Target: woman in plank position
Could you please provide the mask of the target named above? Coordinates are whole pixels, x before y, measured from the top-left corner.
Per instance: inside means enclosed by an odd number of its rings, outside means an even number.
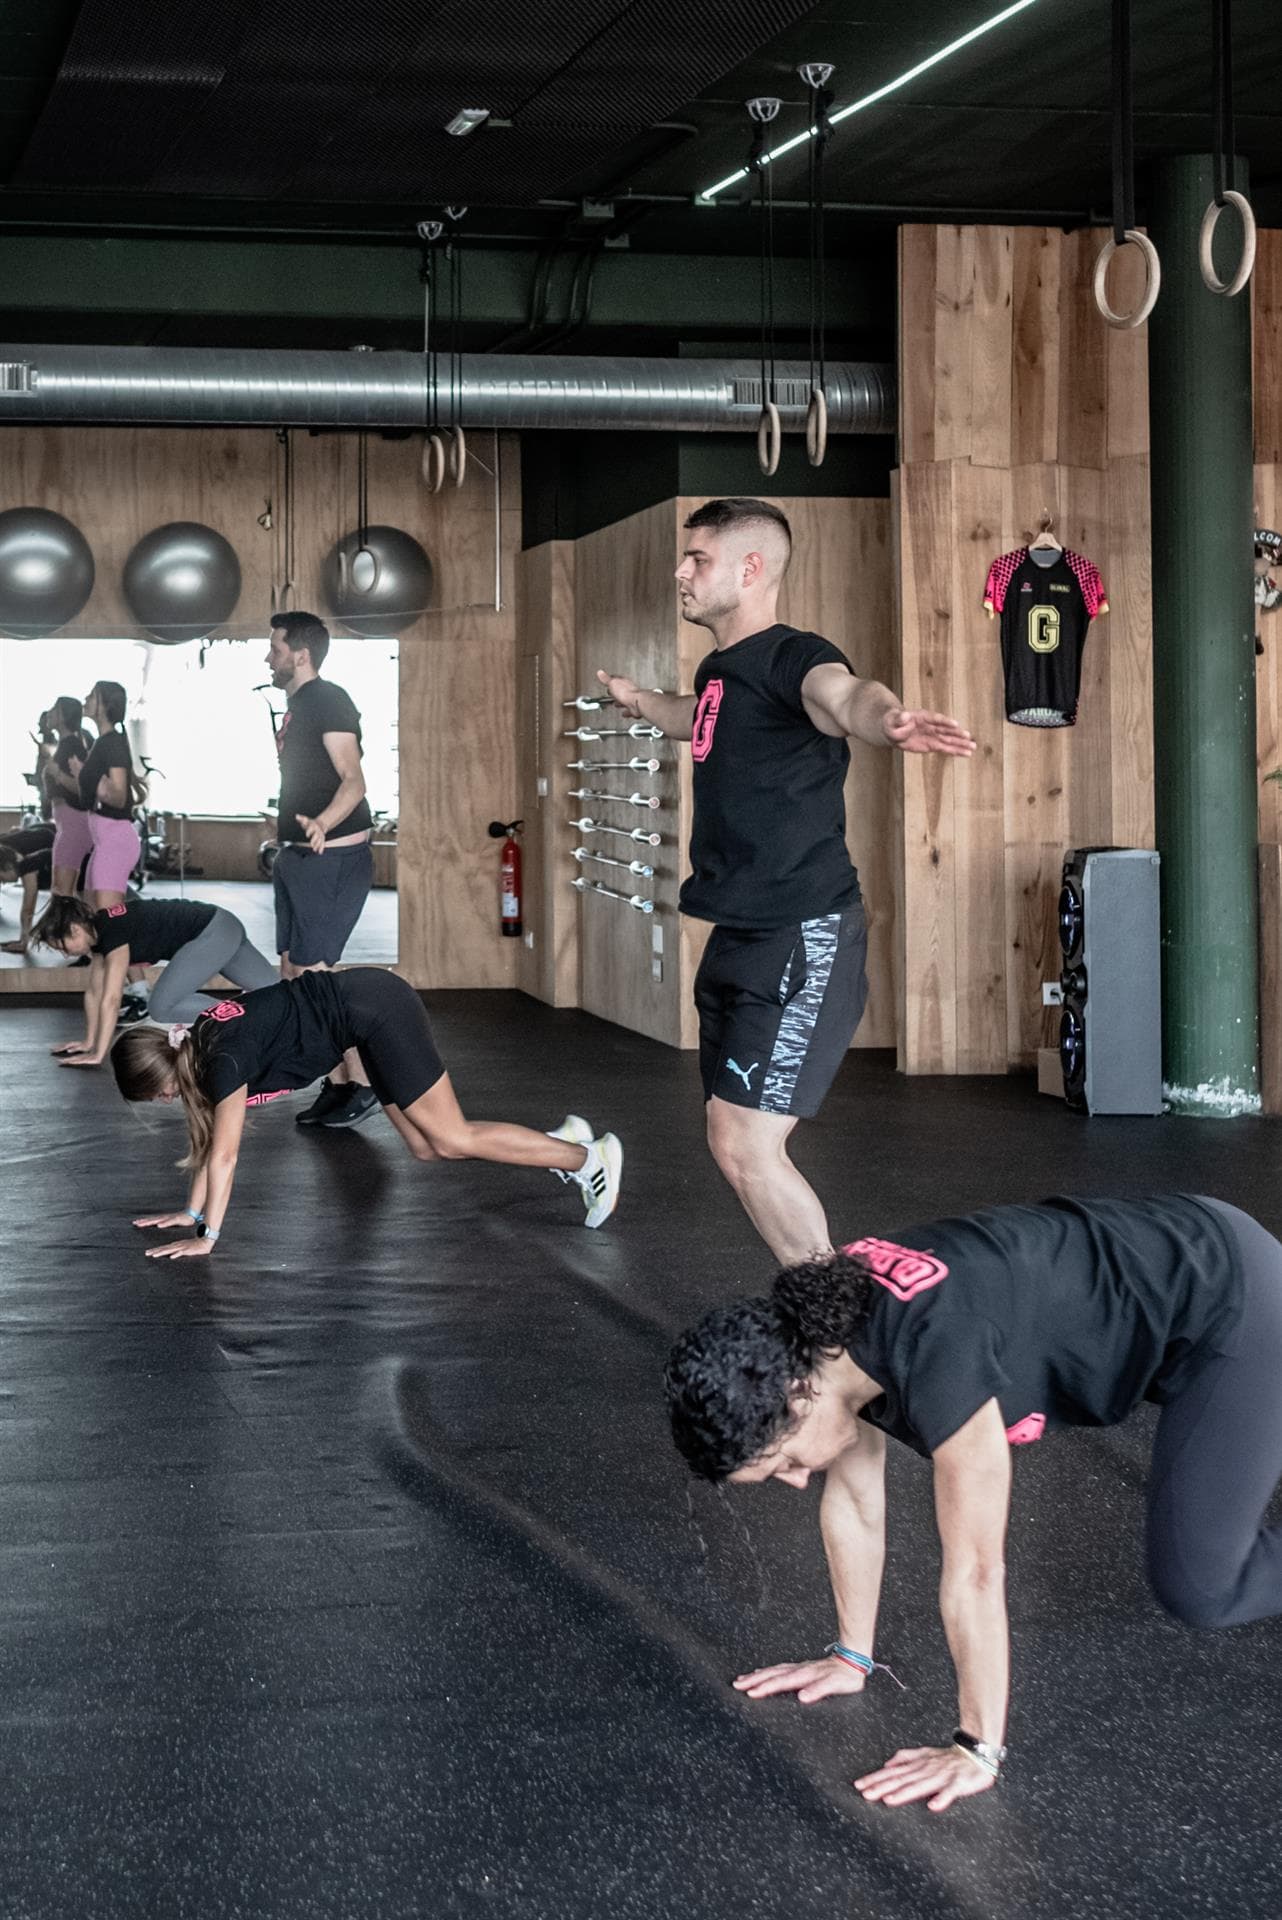
[[[243,924],[226,909],[198,901],[136,898],[98,911],[71,897],[55,896],[34,931],[40,943],[71,958],[90,957],[84,997],[85,1036],[82,1042],[61,1043],[50,1049],[65,1066],[98,1067],[106,1057],[117,1023],[129,967],[165,963],[149,999],[148,1017],[156,1023],[192,1023],[211,1002],[201,992],[217,974],[248,991],[273,986],[278,978],[275,966],[250,943]]]
[[[1215,1199],[1172,1196],[1138,1201],[1057,1199],[1037,1206],[1005,1206],[848,1246],[830,1261],[782,1271],[770,1295],[717,1308],[680,1339],[670,1356],[666,1387],[675,1442],[694,1472],[707,1480],[806,1486],[812,1472],[826,1475],[819,1517],[836,1606],[836,1636],[822,1657],[752,1670],[734,1682],[751,1699],[792,1692],[804,1703],[861,1690],[877,1667],[873,1649],[885,1547],[885,1435],[930,1458],[943,1561],[939,1603],[958,1682],[958,1728],[945,1744],[904,1749],[854,1783],[867,1799],[895,1806],[924,1798],[934,1812],[996,1784],[1004,1761],[1009,1669],[1004,1553],[1011,1479],[1010,1450],[1058,1427],[1118,1424],[1144,1399],[1161,1406],[1145,1500],[1148,1574],[1160,1604],[1191,1627],[1224,1627],[1282,1613],[1282,1527],[1262,1524],[1282,1470],[1282,1246],[1249,1216]]]
[[[133,1027],[117,1038],[110,1055],[121,1094],[130,1101],[182,1101],[191,1148],[181,1165],[193,1174],[187,1204],[178,1211],[135,1219],[136,1227],[193,1227],[197,1234],[148,1249],[150,1258],[207,1257],[224,1229],[246,1110],[308,1085],[331,1070],[349,1048],[356,1048],[380,1102],[416,1160],[478,1160],[549,1169],[580,1188],[589,1228],[601,1226],[617,1204],[623,1148],[613,1133],[595,1137],[587,1123],[573,1114],[549,1134],[504,1122],[475,1122],[465,1119],[436,1048],[425,1009],[414,990],[397,976],[375,968],[312,972],[210,1007],[189,1027]]]

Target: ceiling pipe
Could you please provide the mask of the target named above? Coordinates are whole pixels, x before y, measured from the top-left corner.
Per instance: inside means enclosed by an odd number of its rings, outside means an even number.
[[[423,428],[428,421],[425,357],[413,353],[0,345],[0,421],[12,424],[165,424],[387,429]],[[759,364],[748,360],[463,354],[461,416],[468,427],[536,430],[553,429],[709,432],[756,430],[761,410]],[[893,367],[873,362],[836,362],[826,366],[829,432],[889,434],[896,429]],[[776,369],[779,410],[784,428],[803,428],[811,390],[806,362],[780,362]],[[448,361],[442,355],[439,371],[443,402],[448,384]]]

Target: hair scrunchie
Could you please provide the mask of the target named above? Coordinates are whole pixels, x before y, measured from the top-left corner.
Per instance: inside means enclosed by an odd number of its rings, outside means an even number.
[[[169,1045],[175,1052],[180,1049],[189,1036],[189,1030],[187,1026],[177,1024],[169,1026],[167,1035]]]

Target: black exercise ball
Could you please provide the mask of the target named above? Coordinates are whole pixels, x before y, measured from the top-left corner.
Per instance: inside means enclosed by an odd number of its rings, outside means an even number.
[[[125,599],[138,622],[157,640],[170,644],[204,638],[231,616],[241,593],[241,569],[234,549],[222,535],[199,523],[177,522],[156,528],[136,544],[125,563],[122,582]]]
[[[82,611],[94,586],[95,570],[91,549],[81,532],[64,517],[47,509],[24,507],[0,512],[0,632],[14,638],[40,638],[55,632]]]
[[[366,528],[363,546],[358,532],[349,533],[330,552],[323,565],[322,584],[327,611],[354,633],[368,636],[397,635],[429,606],[432,594],[432,567],[426,551],[410,535],[394,527],[379,525]]]

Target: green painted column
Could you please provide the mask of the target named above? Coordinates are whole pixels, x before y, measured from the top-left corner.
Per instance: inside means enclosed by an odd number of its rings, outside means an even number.
[[[1258,829],[1252,567],[1253,451],[1249,290],[1231,299],[1207,291],[1198,268],[1198,229],[1213,192],[1211,156],[1180,156],[1155,167],[1148,228],[1162,261],[1162,290],[1149,324],[1156,806],[1156,838],[1162,861],[1164,1081],[1175,1112],[1225,1116],[1259,1110],[1256,844]],[[1231,207],[1221,217],[1216,239],[1216,268],[1224,279],[1236,264],[1240,224]]]

